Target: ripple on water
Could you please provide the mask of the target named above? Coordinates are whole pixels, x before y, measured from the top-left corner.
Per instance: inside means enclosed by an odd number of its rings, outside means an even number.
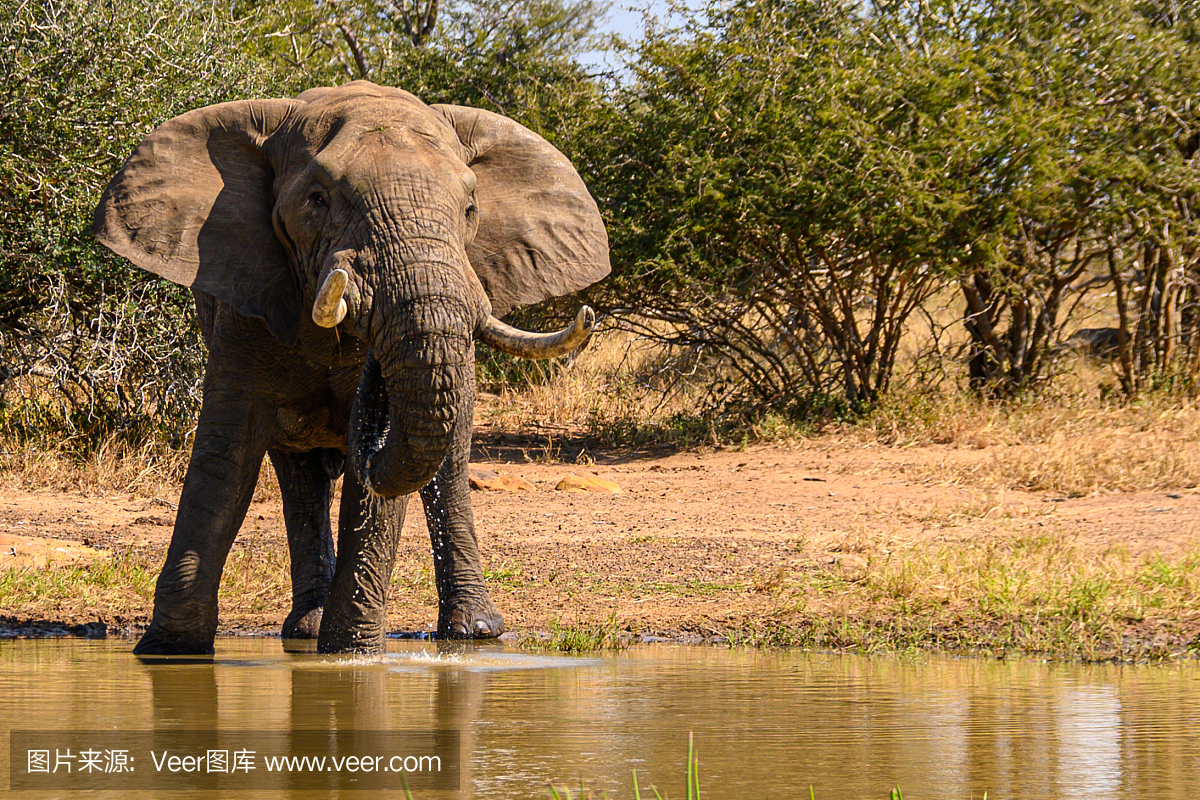
[[[383,665],[393,672],[426,671],[444,669],[461,670],[471,672],[499,672],[517,670],[560,670],[599,666],[603,660],[594,658],[555,656],[528,653],[469,650],[454,652],[438,652],[426,649],[359,656],[353,656],[330,663],[350,666]]]

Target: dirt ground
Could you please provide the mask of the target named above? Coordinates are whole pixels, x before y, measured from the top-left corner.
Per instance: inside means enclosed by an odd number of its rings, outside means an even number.
[[[527,480],[531,491],[473,491],[476,521],[493,597],[511,629],[529,631],[611,623],[640,635],[704,637],[837,603],[840,590],[873,565],[918,549],[966,547],[1039,533],[1071,544],[1076,552],[1122,551],[1130,558],[1178,558],[1197,550],[1200,489],[1063,497],[1054,494],[980,489],[952,477],[987,452],[940,446],[893,448],[847,441],[816,440],[793,445],[682,453],[584,453],[579,463],[544,461],[529,441],[499,435],[476,442],[475,465]],[[144,554],[152,576],[170,538],[177,496],[103,495],[20,490],[9,485],[0,489],[0,568],[42,570],[134,550]],[[437,620],[424,517],[412,502],[393,584],[389,623],[397,631],[428,631]],[[10,625],[44,617],[70,625],[99,620],[131,630],[148,621],[150,585],[119,609],[84,595],[47,604],[15,597],[0,598]],[[260,490],[231,557],[244,572],[259,561],[284,575],[286,544],[279,500]],[[252,598],[223,596],[222,625],[227,630],[277,630],[288,608],[287,581],[265,582]],[[605,477],[622,487],[619,494],[555,491],[560,479],[573,474]],[[827,586],[821,597],[795,591],[798,586]],[[1183,628],[1200,627],[1200,619],[1191,619]]]

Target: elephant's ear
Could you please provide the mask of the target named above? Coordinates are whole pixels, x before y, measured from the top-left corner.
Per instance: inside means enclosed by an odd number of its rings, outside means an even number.
[[[302,313],[300,291],[272,223],[274,171],[262,149],[268,139],[301,103],[287,100],[256,100],[226,103],[197,109],[162,124],[143,140],[105,190],[94,217],[93,232],[103,244],[145,270],[219,298],[243,314],[264,319],[275,337],[288,344],[296,342]]]
[[[451,105],[434,105],[456,132],[466,151],[467,162],[477,177],[476,199],[479,210],[479,231],[466,253],[491,301],[495,316],[503,316],[513,308],[583,289],[610,273],[607,235],[597,205],[568,159],[539,135],[505,117],[487,111]]]

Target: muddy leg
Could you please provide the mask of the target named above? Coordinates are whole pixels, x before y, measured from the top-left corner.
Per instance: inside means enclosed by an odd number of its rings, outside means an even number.
[[[336,567],[320,627],[318,641],[318,652],[379,652],[383,650],[386,615],[386,597],[409,496],[385,498],[370,494],[362,485],[351,468],[346,468],[340,510]]]
[[[317,450],[304,453],[294,453],[271,449],[269,455],[280,484],[291,566],[292,608],[283,625],[281,634],[284,639],[317,639],[324,605],[334,573],[335,553],[329,514],[333,481],[341,467],[342,455],[335,450]]]
[[[224,563],[252,498],[266,445],[253,422],[253,400],[240,391],[216,386],[207,379],[203,406],[165,565],[157,581],[152,622],[133,651],[137,654],[211,654],[217,626],[217,594]]]
[[[506,630],[501,615],[490,599],[484,581],[472,512],[468,471],[473,420],[470,407],[459,416],[452,449],[432,481],[420,491],[431,539],[439,599],[438,638],[492,638],[500,636]]]

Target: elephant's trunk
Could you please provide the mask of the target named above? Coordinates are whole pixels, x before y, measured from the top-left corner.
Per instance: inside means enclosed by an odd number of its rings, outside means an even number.
[[[356,474],[373,493],[387,497],[411,493],[420,489],[432,479],[449,450],[456,418],[462,406],[461,395],[467,382],[460,366],[410,367],[402,368],[387,376],[373,351],[367,356],[352,409],[348,445],[348,454]]]
[[[471,331],[476,313],[467,302],[453,299],[453,281],[439,278],[432,264],[421,269],[410,268],[405,279],[395,284],[424,290],[415,300],[377,291],[371,308],[371,350],[364,365],[351,413],[347,455],[356,474],[373,493],[390,498],[417,491],[430,481],[449,452],[458,415],[471,406],[465,395],[473,384],[474,356]]]

